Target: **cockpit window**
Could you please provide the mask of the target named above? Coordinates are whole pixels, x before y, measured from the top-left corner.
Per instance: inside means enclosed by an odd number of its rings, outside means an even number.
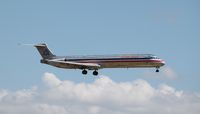
[[[154,59],[160,59],[156,56],[152,56],[149,58]]]

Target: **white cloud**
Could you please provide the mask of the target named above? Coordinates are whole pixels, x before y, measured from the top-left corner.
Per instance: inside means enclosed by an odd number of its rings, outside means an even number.
[[[49,87],[59,86],[57,85],[61,84],[61,82],[54,74],[46,72],[43,77],[44,82],[45,80],[46,85],[51,86]]]
[[[103,76],[91,83],[75,83],[71,81],[67,80],[62,81],[53,74],[51,73],[44,73],[43,80],[45,87],[35,87],[28,89],[19,90],[14,92],[4,89],[0,90],[0,113],[5,114],[53,114],[57,113],[62,114],[112,114],[130,114],[134,113],[145,114],[151,113],[158,114],[167,114],[171,113],[176,114],[188,114],[186,113],[198,114],[200,111],[200,100],[199,93],[186,93],[182,91],[179,91],[172,87],[166,84],[162,84],[158,87],[152,87],[147,81],[140,79],[132,81],[126,82],[116,82],[110,79],[109,77]]]
[[[160,87],[159,92],[165,95],[173,95],[177,97],[181,97],[183,93],[183,91],[175,91],[175,89],[165,84],[164,84],[160,85]]]

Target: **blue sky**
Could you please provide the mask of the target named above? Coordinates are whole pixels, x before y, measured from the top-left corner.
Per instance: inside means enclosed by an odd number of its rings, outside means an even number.
[[[35,44],[43,42],[47,43],[51,50],[58,55],[72,55],[105,54],[141,53],[150,53],[155,54],[166,60],[167,65],[166,66],[171,68],[177,75],[176,79],[164,79],[149,77],[142,77],[141,75],[148,71],[154,72],[154,69],[128,69],[114,69],[100,70],[100,74],[109,76],[113,80],[120,82],[142,78],[149,81],[152,85],[156,85],[160,83],[166,83],[171,85],[176,88],[188,91],[200,91],[199,80],[200,82],[199,74],[200,54],[198,51],[200,48],[199,42],[200,30],[199,0],[194,0],[158,1],[159,0],[147,1],[123,1],[119,0],[83,1],[79,0],[71,1],[50,1],[40,0],[28,1],[24,0],[16,1],[9,0],[0,2],[0,49],[1,55],[0,88],[15,89],[30,87],[33,85],[41,85],[41,76],[46,72],[51,72],[57,74],[62,79],[71,80],[77,82],[90,82],[94,80],[94,77],[88,76],[88,78],[83,78],[80,71],[59,69],[49,66],[39,64],[40,56],[34,48],[23,46],[18,46],[17,43],[31,43]]]
[[[51,113],[68,114],[76,113],[87,114],[130,114],[135,113],[147,114],[151,113],[158,114],[166,114],[170,113],[177,114],[189,114],[187,113],[199,114],[200,98],[200,73],[199,69],[200,59],[199,46],[200,38],[200,12],[199,0],[150,0],[98,0],[54,0],[0,0],[0,51],[1,59],[0,63],[1,67],[0,72],[0,113],[8,114],[12,113],[19,114],[47,114]],[[19,46],[18,43],[32,43],[30,44],[44,43],[48,44],[49,48],[57,55],[89,55],[139,53],[147,53],[154,54],[166,61],[166,65],[160,69],[160,73],[155,73],[155,69],[104,69],[99,71],[101,77],[94,77],[91,71],[86,78],[82,75],[80,70],[73,70],[61,69],[42,64],[40,62],[41,57],[35,48],[30,46]]]

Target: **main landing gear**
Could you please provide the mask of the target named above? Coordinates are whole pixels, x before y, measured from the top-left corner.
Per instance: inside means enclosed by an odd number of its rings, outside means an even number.
[[[83,75],[86,75],[87,74],[87,70],[84,69],[82,72]]]
[[[97,76],[98,74],[99,73],[95,70],[93,73],[94,76]]]
[[[96,76],[98,75],[98,71],[96,69],[94,72],[93,70],[93,75]],[[83,75],[86,75],[87,74],[87,70],[84,69],[82,72]]]

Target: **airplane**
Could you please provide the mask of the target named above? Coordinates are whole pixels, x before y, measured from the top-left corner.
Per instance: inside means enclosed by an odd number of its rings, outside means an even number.
[[[150,54],[133,54],[105,55],[97,55],[77,56],[57,56],[55,55],[50,51],[45,43],[40,43],[42,44],[37,44],[33,46],[36,47],[40,54],[42,58],[40,61],[41,63],[46,64],[60,68],[71,69],[78,69],[82,70],[82,74],[85,75],[86,75],[88,71],[86,70],[93,70],[93,75],[96,76],[98,75],[98,71],[99,69],[108,68],[152,68],[152,67],[156,68],[156,72],[159,72],[159,68],[165,65],[165,61],[161,59],[154,55]]]

